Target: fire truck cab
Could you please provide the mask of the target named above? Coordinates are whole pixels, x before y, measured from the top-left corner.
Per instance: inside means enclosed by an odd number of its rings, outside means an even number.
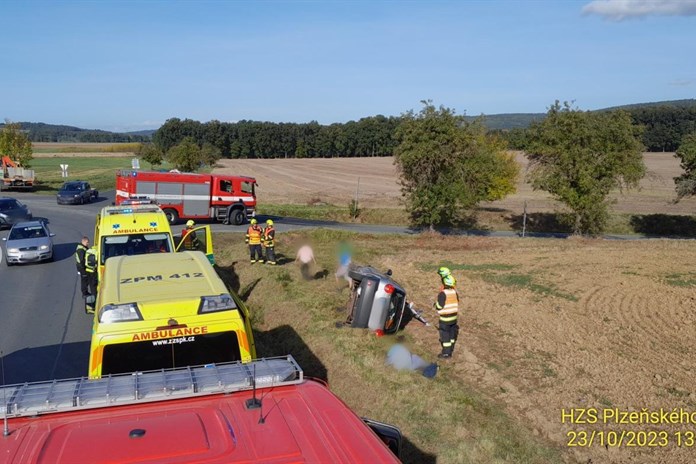
[[[120,205],[123,201],[135,196],[146,196],[161,206],[170,224],[175,224],[181,219],[214,219],[222,223],[239,225],[255,215],[256,200],[255,189],[257,184],[255,179],[251,177],[210,174],[129,170],[120,170],[116,176],[116,204]]]
[[[114,375],[100,379],[70,379],[2,386],[0,390],[0,417],[7,420],[5,436],[0,438],[0,457],[5,464],[71,463],[220,463],[267,463],[398,464],[403,438],[398,428],[360,418],[322,383],[304,378],[302,369],[290,355],[284,358],[269,358],[246,363],[228,363]]]

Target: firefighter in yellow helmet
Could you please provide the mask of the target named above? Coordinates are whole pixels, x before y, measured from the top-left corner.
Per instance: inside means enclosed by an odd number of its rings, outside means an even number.
[[[256,219],[252,218],[245,237],[245,242],[248,244],[250,253],[250,261],[253,265],[257,260],[261,263],[264,262],[261,245],[263,232]]]
[[[186,223],[186,227],[182,230],[181,235],[181,239],[184,243],[183,247],[187,250],[198,250],[200,243],[196,235],[196,232],[193,230],[195,226],[195,222],[192,220],[188,220]]]
[[[451,358],[458,335],[459,327],[457,323],[459,300],[458,294],[455,287],[456,281],[450,270],[445,267],[439,267],[438,272],[442,281],[442,286],[436,300],[434,307],[438,314],[439,318],[439,333],[442,350],[438,357],[441,358]]]
[[[266,250],[266,264],[276,265],[276,260],[274,251],[275,243],[275,232],[273,220],[269,219],[266,222],[266,226],[263,230],[262,239],[263,244]]]

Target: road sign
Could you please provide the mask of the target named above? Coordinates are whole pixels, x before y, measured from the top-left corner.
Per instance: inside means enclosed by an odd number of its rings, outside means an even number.
[[[132,169],[140,169],[139,159],[137,158],[133,158],[132,161]]]
[[[63,178],[67,178],[68,176],[68,164],[60,164],[61,170],[61,174]]]

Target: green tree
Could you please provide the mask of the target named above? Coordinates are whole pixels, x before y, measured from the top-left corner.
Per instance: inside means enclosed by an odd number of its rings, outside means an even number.
[[[153,143],[148,143],[144,144],[141,144],[138,154],[139,157],[150,164],[152,168],[159,166],[163,163],[164,159],[164,153],[161,148]]]
[[[696,132],[692,132],[683,138],[674,156],[681,160],[680,166],[684,169],[684,173],[678,177],[674,178],[677,197],[675,202],[679,201],[683,198],[689,196],[696,195]]]
[[[431,101],[423,101],[423,107],[417,115],[412,111],[403,114],[401,124],[395,132],[399,143],[395,150],[395,162],[401,178],[402,192],[414,225],[428,225],[433,231],[435,224],[447,225],[455,223],[465,210],[472,208],[482,201],[499,199],[513,192],[519,169],[512,156],[505,151],[505,143],[499,139],[487,136],[485,129],[479,120],[468,122],[456,115],[453,110],[442,106],[436,108]]]
[[[201,161],[205,164],[209,166],[214,167],[216,162],[221,158],[221,151],[217,147],[210,143],[204,143],[200,150],[200,155]]]
[[[549,109],[546,118],[542,121],[532,124],[527,135],[526,154],[530,161],[530,179],[535,190],[543,190],[552,194],[554,198],[567,206],[572,212],[570,220],[573,226],[574,233],[594,235],[601,233],[606,225],[610,201],[607,197],[612,190],[636,187],[646,171],[642,155],[643,147],[639,140],[640,128],[632,124],[631,116],[623,111],[601,112],[584,112],[572,107],[567,102],[562,105],[557,101]]]
[[[26,168],[30,168],[33,157],[32,145],[27,135],[21,131],[19,123],[12,123],[8,120],[5,120],[5,124],[0,133],[0,156],[8,156],[14,161],[19,162],[20,165]]]
[[[177,169],[184,172],[195,172],[204,162],[201,155],[201,150],[195,141],[193,137],[186,137],[178,144],[168,150],[166,156],[167,160]]]

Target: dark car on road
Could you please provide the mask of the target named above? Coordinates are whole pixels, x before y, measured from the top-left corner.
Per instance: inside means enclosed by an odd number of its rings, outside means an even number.
[[[93,200],[98,198],[98,191],[91,188],[90,184],[85,181],[68,181],[70,182],[65,182],[57,194],[57,204],[82,204],[91,202]]]
[[[14,224],[23,221],[28,221],[33,218],[32,214],[28,207],[17,200],[9,197],[0,197],[0,228],[6,227],[10,227]]]

